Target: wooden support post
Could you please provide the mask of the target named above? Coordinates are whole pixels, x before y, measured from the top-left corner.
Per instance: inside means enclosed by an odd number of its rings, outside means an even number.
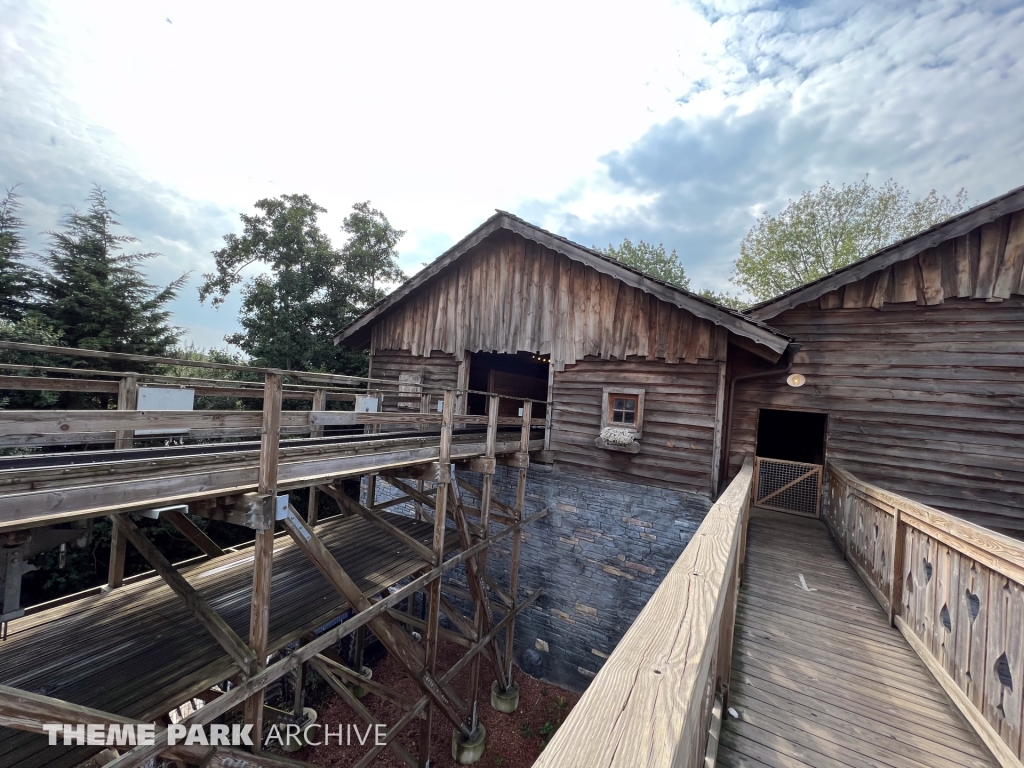
[[[711,499],[717,498],[718,492],[722,448],[726,384],[726,361],[719,361],[718,368],[716,407],[713,440],[711,476]]]
[[[450,686],[439,681],[424,664],[425,658],[423,652],[385,611],[365,622],[384,646],[405,668],[452,722],[459,727],[463,722],[465,705]],[[325,577],[335,590],[347,600],[354,610],[360,612],[375,609],[379,606],[388,605],[393,600],[394,594],[372,605],[330,552],[290,506],[282,524],[293,540]],[[435,577],[427,583],[436,582]]]
[[[113,589],[123,585],[125,561],[126,555],[126,541],[115,525],[111,532],[111,546],[108,564],[108,588]],[[134,376],[126,376],[119,380],[118,389],[117,411],[137,410],[138,394],[138,379]],[[133,447],[134,430],[117,430],[115,434],[115,450],[125,450]]]
[[[316,486],[309,486],[309,498],[307,510],[307,520],[312,528],[318,524],[318,507],[317,490]],[[325,389],[317,389],[314,393],[310,411],[321,411],[326,410],[327,392]],[[322,425],[312,425],[310,432],[310,438],[323,437],[324,428]]]
[[[367,501],[366,508],[372,508],[376,502],[376,496],[377,474],[369,474],[367,477],[367,486],[366,495]]]
[[[445,390],[442,402],[442,421],[439,448],[439,463],[438,482],[435,500],[434,534],[432,549],[439,564],[443,558],[448,489],[451,479],[451,450],[454,409],[454,393],[450,390]],[[436,673],[440,603],[440,579],[433,582],[427,587],[428,605],[425,664],[427,672],[432,676]],[[428,704],[425,721],[420,724],[419,753],[420,768],[426,768],[429,764],[430,740],[433,706]]]
[[[203,553],[212,558],[218,557],[224,554],[224,550],[218,545],[186,515],[176,510],[166,510],[160,514],[161,519],[169,522],[181,533],[200,549]]]
[[[134,376],[125,376],[119,382],[117,407],[118,411],[137,411],[138,395],[138,379]],[[133,448],[134,430],[116,430],[115,435],[115,450],[121,450]]]
[[[495,454],[497,434],[497,423],[500,399],[495,394],[487,398],[487,414],[488,418],[485,447],[485,458],[492,459]],[[480,498],[480,525],[485,539],[489,536],[489,529],[493,474],[483,474],[482,487]],[[472,662],[470,676],[470,701],[477,701],[478,696],[481,659],[478,654]],[[479,637],[484,632],[484,624],[488,617],[485,593],[483,603],[477,602],[474,617],[474,625]],[[486,561],[487,551],[485,550],[477,556],[477,568],[482,577],[486,580]],[[495,673],[500,677],[502,673],[500,663],[495,663]],[[498,662],[497,648],[495,645],[494,660]]]
[[[425,395],[421,397],[420,410],[423,415],[429,413],[430,405],[430,397]],[[425,516],[423,512],[423,505],[417,501],[414,506],[416,519],[421,520],[425,519]],[[424,490],[424,481],[421,479],[416,481],[416,488],[421,494]]]
[[[554,372],[554,365],[549,361],[548,369],[547,402],[545,406],[545,424],[544,447],[544,451],[550,451],[551,447],[551,438],[553,414],[554,407],[553,400]]]
[[[894,510],[894,517],[893,532],[894,540],[889,561],[892,568],[888,618],[891,626],[896,626],[895,620],[899,612],[899,607],[902,602],[903,584],[903,574],[905,555],[905,526],[901,518],[901,509],[897,506]]]
[[[249,643],[256,655],[255,672],[262,671],[266,663],[269,634],[269,609],[273,563],[274,529],[272,525],[269,529],[257,531],[255,540],[253,582],[250,615]],[[264,503],[271,506],[270,520],[274,519],[273,511],[276,501],[283,376],[278,373],[267,373],[265,377],[263,419],[258,485],[258,492],[264,496]],[[256,752],[262,751],[264,691],[261,690],[246,701],[245,722],[253,725],[253,736]]]
[[[185,579],[172,564],[126,515],[111,518],[115,526],[122,534],[143,556],[146,560],[176,594],[182,598],[192,613],[236,662],[245,674],[251,674],[256,657],[252,650],[248,647],[210,605]]]
[[[295,680],[293,693],[292,714],[296,717],[302,717],[304,708],[304,689],[307,663],[303,663],[298,666],[295,671]]]
[[[108,577],[107,588],[112,589],[123,586],[125,561],[126,557],[126,542],[123,535],[115,525],[111,532],[111,537],[110,556],[108,564]]]
[[[521,527],[513,535],[510,569],[510,582],[509,595],[513,602],[513,612],[518,604],[518,586],[519,564],[522,542]],[[504,678],[511,685],[511,669],[513,661],[515,618],[508,622],[505,641]],[[527,475],[527,467],[520,467],[518,471],[517,489],[515,505],[516,521],[521,522],[524,518],[525,499]],[[532,401],[524,401],[523,414],[520,443],[520,452],[528,458],[530,430],[530,423],[532,415]]]

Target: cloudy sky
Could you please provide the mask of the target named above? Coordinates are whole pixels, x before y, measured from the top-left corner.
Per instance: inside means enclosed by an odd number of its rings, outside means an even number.
[[[403,265],[411,274],[501,207],[589,246],[641,238],[677,249],[696,287],[724,288],[741,239],[761,212],[776,212],[800,192],[824,184],[893,177],[920,196],[933,188],[951,195],[963,186],[977,203],[1024,183],[1024,1],[880,2],[773,0],[476,3],[42,2],[0,0],[0,186],[19,184],[31,233],[54,228],[69,205],[81,205],[93,182],[105,188],[128,231],[164,257],[150,265],[152,279],[163,282],[190,270],[192,280],[174,305],[175,319],[198,344],[223,346],[222,335],[236,329],[237,300],[218,310],[199,306],[196,289],[223,234],[239,229],[238,216],[261,197],[304,191],[328,209],[324,227],[341,242],[340,224],[351,204],[368,198],[408,235],[400,245]]]

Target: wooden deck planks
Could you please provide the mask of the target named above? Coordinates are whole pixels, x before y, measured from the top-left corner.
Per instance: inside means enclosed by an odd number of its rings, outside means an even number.
[[[231,660],[162,581],[152,577],[107,594],[92,596],[14,621],[0,656],[0,682],[131,717],[147,720],[182,703],[197,692],[231,676],[237,670]],[[278,649],[347,610],[347,605],[285,535],[276,539],[270,615],[270,652]],[[368,596],[378,593],[425,566],[407,547],[358,517],[334,517],[316,527],[325,544]],[[243,638],[248,634],[253,553],[251,546],[216,559],[181,568],[181,572]],[[81,758],[75,749],[47,748],[44,737],[0,728],[0,763],[4,768],[75,765]],[[424,542],[431,538],[431,526],[397,515],[389,515],[392,523]]]
[[[888,625],[886,615],[856,575],[819,521],[777,515],[753,518],[749,525],[745,577],[739,594],[729,705],[740,715],[723,723],[718,765],[728,768],[876,768],[989,768],[998,765],[899,633]],[[801,573],[810,591],[801,587]]]

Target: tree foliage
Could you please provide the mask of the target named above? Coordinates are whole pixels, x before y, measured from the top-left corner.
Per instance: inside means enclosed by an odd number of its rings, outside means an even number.
[[[727,291],[720,292],[709,289],[703,289],[698,291],[698,295],[723,306],[738,310],[743,310],[751,306],[750,302],[744,299],[738,294],[733,294]]]
[[[684,289],[689,289],[689,280],[675,250],[668,253],[662,243],[655,245],[640,240],[635,244],[627,238],[617,247],[611,244],[601,252],[606,255],[658,279]]]
[[[65,216],[60,230],[48,232],[49,248],[42,258],[45,268],[40,284],[40,301],[32,310],[33,314],[44,317],[67,346],[133,354],[164,355],[177,341],[181,331],[170,324],[170,313],[166,305],[173,299],[186,279],[186,275],[161,288],[149,283],[141,269],[142,263],[159,255],[155,253],[125,252],[125,247],[136,243],[138,239],[118,232],[120,227],[102,189],[95,187],[89,198],[89,207],[84,211],[75,210]],[[89,362],[90,367],[105,366],[106,360]]]
[[[224,236],[225,246],[214,253],[216,270],[206,275],[199,291],[200,300],[220,305],[235,286],[241,284],[242,303],[239,318],[243,331],[225,338],[249,354],[256,365],[315,371],[358,374],[366,371],[366,355],[335,349],[332,340],[333,333],[350,321],[359,311],[383,295],[380,285],[404,278],[397,266],[395,246],[404,233],[393,229],[383,214],[364,203],[354,206],[354,213],[345,219],[344,229],[351,237],[339,251],[318,224],[318,215],[327,212],[307,195],[286,195],[257,201],[255,214],[242,214],[243,232]],[[250,266],[264,270],[247,280],[242,273]]]
[[[342,229],[350,236],[342,249],[342,258],[347,272],[363,290],[362,305],[372,305],[387,295],[386,285],[404,282],[405,276],[398,264],[396,246],[406,232],[402,230],[396,230],[379,210],[372,208],[369,201],[354,204],[353,212],[345,218]]]
[[[33,293],[37,283],[36,271],[28,265],[28,254],[22,232],[24,224],[18,215],[21,205],[18,195],[10,188],[0,200],[0,319],[16,321],[23,317],[33,298]]]
[[[764,214],[743,240],[731,281],[747,291],[758,301],[765,300],[845,266],[893,243],[916,234],[966,209],[968,205],[967,193],[963,188],[951,199],[932,190],[922,199],[913,199],[908,190],[891,179],[876,188],[865,179],[836,189],[827,183],[815,192],[806,192],[776,215]]]

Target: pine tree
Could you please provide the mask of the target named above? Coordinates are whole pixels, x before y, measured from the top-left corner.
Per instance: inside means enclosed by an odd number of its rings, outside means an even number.
[[[26,263],[29,255],[26,250],[22,230],[24,225],[18,214],[21,204],[18,196],[13,189],[9,189],[0,201],[0,319],[18,321],[24,316],[28,307],[32,301],[32,295],[37,283],[37,276],[34,270]]]
[[[51,243],[43,259],[46,270],[41,282],[38,312],[47,318],[67,346],[133,354],[165,355],[179,338],[180,330],[169,324],[170,313],[166,306],[177,294],[187,274],[162,289],[150,284],[139,267],[157,253],[125,252],[125,247],[137,242],[136,238],[117,232],[120,227],[102,189],[95,187],[89,198],[87,211],[74,211],[64,217],[61,230],[47,233]],[[89,360],[89,367],[96,367],[103,361]]]

